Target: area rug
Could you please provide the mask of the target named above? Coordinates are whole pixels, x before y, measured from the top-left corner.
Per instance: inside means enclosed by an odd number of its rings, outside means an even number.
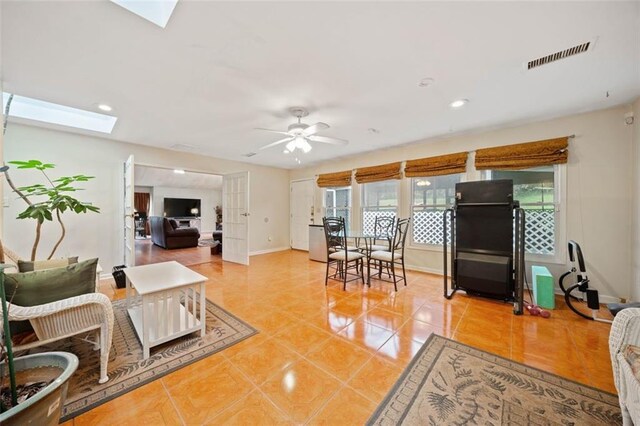
[[[623,423],[616,396],[468,346],[433,334],[420,350],[384,400],[369,420],[368,425],[462,425],[466,424],[487,425],[613,425]]]
[[[65,405],[62,411],[61,423],[154,380],[233,345],[257,333],[255,329],[222,308],[207,300],[206,309],[207,324],[205,338],[200,338],[197,332],[152,348],[150,357],[146,360],[142,360],[142,348],[126,310],[126,300],[113,301],[114,317],[113,341],[108,368],[109,381],[104,384],[98,384],[99,372],[99,351],[92,350],[92,345],[79,339],[69,339],[39,348],[37,352],[55,350],[72,352],[79,357],[80,365],[70,381]]]
[[[213,239],[202,239],[198,241],[198,246],[201,247],[212,247],[217,245],[220,244],[218,241],[214,241]]]

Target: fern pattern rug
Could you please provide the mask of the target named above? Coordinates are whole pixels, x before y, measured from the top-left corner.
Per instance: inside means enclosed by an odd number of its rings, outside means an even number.
[[[369,420],[369,425],[468,425],[613,425],[623,423],[617,396],[563,378],[471,347],[433,334],[420,350],[380,406]]]
[[[98,351],[92,350],[92,345],[79,339],[69,339],[42,347],[38,351],[62,350],[76,354],[81,362],[78,369],[71,379],[62,413],[61,421],[65,421],[154,380],[233,345],[257,333],[257,330],[215,304],[207,300],[206,309],[206,333],[202,339],[197,332],[171,341],[151,349],[151,356],[146,360],[142,360],[142,348],[128,315],[125,300],[113,301],[114,317],[113,340],[108,368],[109,381],[102,385],[98,383],[99,373],[99,362]]]

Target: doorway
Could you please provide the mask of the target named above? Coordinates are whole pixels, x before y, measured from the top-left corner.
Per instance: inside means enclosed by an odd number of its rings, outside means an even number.
[[[133,201],[135,264],[140,265],[174,260],[186,265],[190,265],[215,261],[222,261],[222,217],[219,213],[222,209],[222,176],[213,174],[188,171],[136,164],[133,168]]]

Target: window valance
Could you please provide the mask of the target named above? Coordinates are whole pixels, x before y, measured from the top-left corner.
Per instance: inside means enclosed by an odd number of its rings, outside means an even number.
[[[438,156],[411,160],[407,161],[404,170],[406,177],[423,177],[462,173],[466,171],[466,165],[468,154],[467,152],[458,153]]]
[[[352,181],[352,170],[347,170],[349,171],[345,171],[323,174],[318,175],[317,183],[318,187],[324,188],[327,187],[337,187],[350,186]]]
[[[567,163],[568,157],[568,137],[558,138],[491,148],[482,149],[476,150],[475,161],[475,169],[482,170],[492,169],[497,170],[513,170],[557,164],[562,164]]]
[[[356,182],[360,184],[393,179],[402,179],[401,162],[396,162],[377,166],[367,167],[357,169],[355,176]]]

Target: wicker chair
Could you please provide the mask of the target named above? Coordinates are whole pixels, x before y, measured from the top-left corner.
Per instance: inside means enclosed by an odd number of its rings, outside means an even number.
[[[25,307],[8,303],[9,321],[22,321],[29,320],[38,339],[37,341],[13,346],[16,352],[26,350],[80,334],[91,334],[94,338],[88,341],[93,344],[95,350],[100,350],[100,374],[99,383],[104,383],[108,381],[107,369],[114,324],[114,316],[111,301],[106,295],[97,292],[77,296],[45,304],[29,307]],[[13,252],[8,253],[5,249],[5,253],[12,261],[17,262],[18,258]]]
[[[628,344],[640,346],[640,308],[627,308],[619,312],[614,319],[611,330],[609,340],[609,346],[613,369],[615,386],[618,392],[619,400],[623,418],[623,425],[640,425],[640,381],[634,375],[629,364],[625,358],[623,353]]]

